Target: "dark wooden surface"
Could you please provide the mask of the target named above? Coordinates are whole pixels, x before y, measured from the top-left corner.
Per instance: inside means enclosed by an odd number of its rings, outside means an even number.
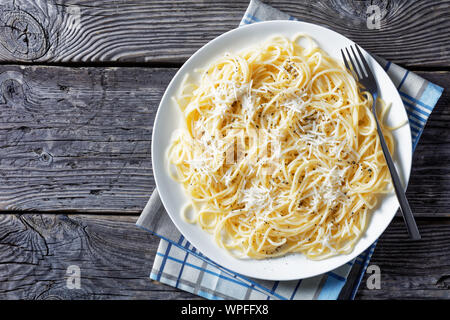
[[[159,239],[135,227],[135,222],[154,187],[150,152],[152,125],[159,101],[167,85],[182,63],[194,52],[211,39],[237,26],[249,1],[170,1],[118,0],[114,1],[54,0],[4,0],[0,5],[0,299],[194,299],[198,297],[148,279]],[[302,20],[328,26],[356,41],[371,52],[404,66],[444,88],[444,93],[430,118],[416,151],[407,194],[423,235],[422,242],[413,243],[408,240],[401,218],[397,217],[381,238],[371,261],[381,268],[381,290],[368,290],[364,278],[356,299],[417,299],[450,298],[450,168],[448,164],[450,156],[450,68],[450,1],[265,1]],[[83,285],[80,290],[67,290],[66,285],[66,269],[71,264],[81,265]],[[366,8],[371,4],[377,4],[384,10],[380,30],[369,30],[366,26]]]
[[[67,299],[71,298],[84,299],[198,299],[198,297],[148,279],[158,242],[157,238],[135,227],[136,216],[106,216],[74,214],[45,214],[31,213],[19,215],[11,214],[0,216],[0,221],[3,226],[0,232],[0,271],[0,294],[11,299],[47,299],[54,298]],[[447,297],[450,284],[450,267],[448,263],[450,259],[450,224],[448,220],[438,219],[431,221],[419,219],[418,224],[424,240],[420,242],[411,243],[408,239],[403,223],[399,218],[395,220],[381,238],[371,263],[379,266],[381,270],[381,290],[368,290],[363,279],[357,298],[362,299],[402,299],[443,298]],[[66,271],[69,265],[78,265],[81,270],[81,290],[67,290],[66,285]]]
[[[182,63],[201,46],[222,33],[237,27],[248,5],[248,0],[218,1],[161,0],[157,1],[137,0],[34,0],[4,0],[5,4],[0,7],[7,22],[11,20],[11,10],[15,11],[16,22],[12,26],[5,24],[2,36],[7,44],[0,51],[0,59],[4,61],[75,63],[141,62],[146,63]],[[416,1],[394,0],[386,1],[314,0],[264,1],[301,20],[327,26],[347,36],[375,54],[410,67],[438,67],[449,64],[450,58],[448,30],[450,26],[448,17],[450,13],[449,0],[429,1]],[[381,30],[368,30],[367,25],[367,6],[377,3],[382,11]],[[11,8],[13,2],[21,10]],[[28,32],[23,32],[28,25]]]

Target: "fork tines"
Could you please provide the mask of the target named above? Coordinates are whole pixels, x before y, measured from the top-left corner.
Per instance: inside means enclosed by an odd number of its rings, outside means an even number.
[[[356,79],[360,81],[363,86],[370,90],[375,85],[376,87],[376,82],[371,70],[358,45],[353,45],[355,46],[350,46],[350,52],[348,48],[345,48],[346,55],[343,49],[341,49],[342,58],[347,69],[353,74]]]
[[[371,70],[358,45],[353,45],[355,46],[350,46],[350,48],[352,53],[351,55],[347,48],[345,48],[346,54],[347,52],[348,60],[346,57],[343,50],[341,48],[341,53],[346,67],[350,70],[352,70],[357,74],[358,78],[363,78],[368,76],[372,76]],[[355,47],[358,54],[358,56],[355,52],[354,47]],[[350,65],[349,65],[348,61],[350,61]],[[363,67],[364,64],[364,69]],[[358,72],[359,69],[359,74]]]

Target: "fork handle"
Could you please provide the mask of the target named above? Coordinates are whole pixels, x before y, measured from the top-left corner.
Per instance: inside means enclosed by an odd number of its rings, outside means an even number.
[[[420,234],[418,229],[412,212],[404,191],[402,184],[387,146],[380,126],[377,118],[375,104],[376,104],[377,96],[375,93],[372,98],[374,98],[372,111],[376,122],[378,134],[385,159],[389,169],[392,179],[396,195],[399,202],[402,213],[407,229],[409,235],[412,240],[420,240],[421,238]]]

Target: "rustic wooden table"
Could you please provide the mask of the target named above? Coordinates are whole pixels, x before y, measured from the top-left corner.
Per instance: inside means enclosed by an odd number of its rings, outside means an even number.
[[[136,220],[154,187],[150,152],[152,125],[160,98],[173,75],[186,59],[209,40],[237,26],[249,1],[113,0],[2,0],[0,7],[0,299],[199,299],[193,295],[148,279],[159,239],[135,227]],[[327,1],[286,0],[265,2],[302,20],[327,26],[349,37],[371,52],[407,68],[446,89],[430,118],[416,151],[407,195],[423,236],[422,242],[409,242],[401,217],[397,216],[380,240],[371,262],[381,268],[381,289],[369,290],[363,281],[356,299],[450,298],[450,119],[449,98],[450,84],[450,1],[362,1],[340,0]],[[377,4],[382,10],[381,29],[369,30],[366,23],[366,11],[369,4]],[[81,267],[81,289],[71,291],[66,287],[67,269],[71,264]]]

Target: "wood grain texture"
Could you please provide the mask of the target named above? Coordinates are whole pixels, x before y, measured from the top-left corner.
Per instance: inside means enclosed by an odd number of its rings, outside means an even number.
[[[0,66],[0,186],[0,209],[5,211],[30,210],[45,212],[109,212],[139,214],[147,201],[155,185],[151,165],[151,130],[161,96],[177,69],[115,68],[78,68],[31,66]],[[450,126],[449,94],[450,72],[423,72],[419,74],[446,88],[444,94],[430,118],[413,158],[413,167],[407,195],[416,216],[450,216],[450,169],[448,165],[450,157]]]
[[[128,216],[106,216],[51,214],[25,214],[21,215],[0,215],[0,222],[0,299],[199,299],[199,297],[153,281],[148,278],[156,251],[159,239],[140,229],[134,225],[136,218]],[[449,298],[450,258],[450,225],[448,221],[437,220],[433,223],[419,220],[418,225],[422,229],[423,241],[413,243],[408,240],[401,220],[397,219],[390,226],[380,240],[374,254],[371,264],[377,264],[381,270],[381,290],[368,290],[365,285],[366,279],[362,282],[357,299],[401,298]],[[80,289],[67,289],[67,268],[71,265],[80,266],[81,276]]]
[[[137,213],[143,208],[154,186],[151,165],[151,131],[158,104],[166,85],[174,75],[174,69],[80,68],[26,67],[4,67],[0,68],[0,78],[3,101],[0,121],[0,208],[4,210],[31,210],[52,211],[59,210],[70,211],[84,209],[97,212],[108,211]]]
[[[237,27],[248,5],[248,0],[218,1],[200,1],[169,0],[157,1],[133,0],[34,0],[4,1],[0,6],[0,30],[0,61],[12,62],[23,61],[62,63],[94,62],[99,63],[115,62],[182,63],[198,49],[210,40],[227,31]],[[389,60],[409,67],[450,66],[450,39],[448,32],[450,25],[450,1],[380,0],[376,1],[328,0],[284,0],[265,2],[303,21],[326,26],[354,40],[366,49]],[[367,20],[375,13],[367,8],[376,4],[380,10],[379,29],[369,29]]]
[[[444,88],[443,94],[429,118],[415,151],[413,156],[411,172],[407,195],[414,213],[415,214],[425,216],[441,216],[450,217],[450,168],[448,164],[450,160],[450,72],[416,72],[421,76],[430,81]]]
[[[161,95],[178,68],[146,68],[166,66],[177,67],[208,41],[238,25],[248,5],[248,0],[217,1],[185,0],[6,0],[0,2],[0,64],[0,126],[0,299],[198,299],[200,297],[148,280],[159,239],[137,228],[135,222],[154,186],[150,151],[152,126]],[[378,0],[362,1],[340,0],[266,0],[265,2],[302,20],[326,26],[349,37],[374,54],[416,70],[447,70],[417,73],[444,88],[444,93],[429,120],[416,151],[407,196],[417,217],[423,241],[410,243],[401,218],[397,217],[379,241],[371,262],[381,268],[381,290],[369,290],[366,285],[368,274],[363,280],[356,299],[450,299],[449,243],[450,231],[450,125],[450,74],[447,69],[450,65],[450,1]],[[67,289],[67,269],[71,264],[81,267],[82,282],[79,290]],[[369,5],[377,5],[381,10],[380,29],[368,29]],[[44,64],[64,65],[69,67],[41,66]],[[28,210],[31,214],[10,214]],[[16,63],[38,64],[20,66]]]
[[[407,235],[403,231],[403,223],[392,223],[379,241],[369,265],[377,265],[381,272],[381,289],[375,289],[369,290],[366,284],[370,274],[366,274],[357,293],[357,299],[450,299],[450,247],[450,220],[443,220],[419,221],[418,225],[421,231],[422,240],[414,242],[409,240]]]
[[[185,292],[161,285],[148,279],[159,240],[135,226],[136,217],[65,215],[53,215],[27,214],[25,215],[0,215],[0,299],[195,299],[196,297]],[[69,267],[74,265],[80,267],[80,289],[69,289],[67,285]]]

